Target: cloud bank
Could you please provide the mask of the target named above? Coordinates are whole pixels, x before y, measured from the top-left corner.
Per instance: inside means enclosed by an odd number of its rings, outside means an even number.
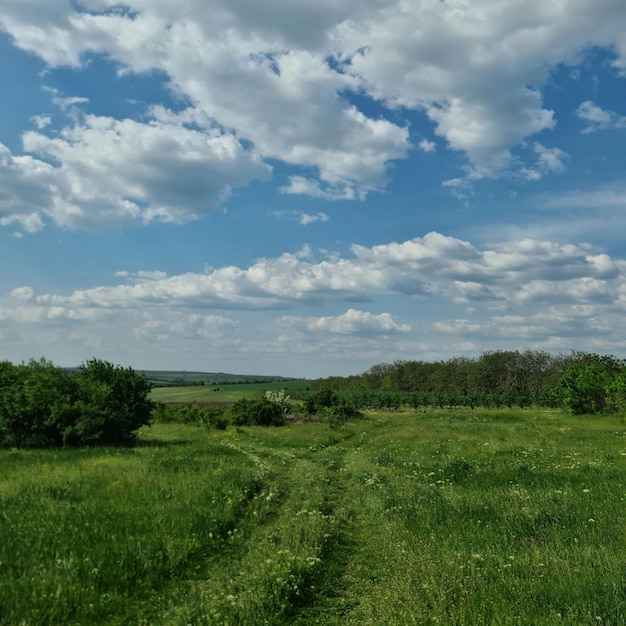
[[[496,342],[500,345],[530,345],[546,349],[569,349],[575,340],[577,346],[614,351],[626,329],[626,263],[589,246],[534,240],[507,242],[481,249],[466,241],[432,232],[420,238],[368,247],[353,245],[350,256],[317,258],[311,249],[259,260],[247,267],[224,266],[210,271],[169,276],[161,272],[119,273],[122,284],[93,287],[64,294],[38,293],[26,285],[13,290],[0,307],[0,321],[10,321],[14,329],[36,323],[71,341],[73,337],[110,337],[110,325],[130,328],[129,340],[140,352],[156,341],[172,350],[177,345],[200,351],[207,347],[199,338],[211,342],[211,350],[224,345],[243,355],[255,349],[290,352],[297,346],[304,354],[341,351],[342,337],[351,339],[352,358],[373,358],[385,348],[401,355],[417,348],[441,355],[442,337],[449,353]],[[267,311],[304,307],[311,313],[318,307],[330,307],[340,312],[326,315],[284,315],[270,324]],[[256,316],[259,320],[254,340],[247,338],[238,322]],[[394,314],[379,309],[381,296],[394,305]],[[448,317],[442,319],[437,302],[447,305]]]
[[[50,221],[62,227],[96,229],[145,223],[155,219],[183,223],[206,215],[226,200],[232,188],[272,177],[272,162],[278,161],[296,170],[282,186],[282,192],[329,200],[361,199],[388,186],[393,164],[417,149],[430,154],[438,144],[462,157],[463,171],[454,180],[468,182],[512,173],[531,182],[566,168],[567,153],[543,136],[559,123],[554,111],[544,104],[544,88],[553,68],[578,65],[593,46],[608,50],[615,75],[623,77],[626,61],[622,0],[577,0],[575,6],[538,0],[413,1],[337,0],[312,3],[272,0],[261,5],[251,0],[182,0],[175,2],[96,0],[31,0],[27,3],[6,3],[0,7],[0,25],[18,47],[37,56],[50,70],[68,67],[80,73],[96,56],[116,64],[120,76],[159,74],[183,107],[175,111],[148,107],[141,118],[123,119],[76,113],[76,107],[89,106],[82,94],[52,95],[53,101],[74,120],[55,131],[46,112],[32,118],[37,130],[23,133],[23,155],[0,151],[0,179],[7,192],[0,201],[0,225],[17,223],[32,233]],[[624,127],[623,117],[586,100],[576,110],[586,132]],[[431,137],[411,138],[410,125],[415,115],[431,124]],[[536,160],[524,162],[522,148],[531,139]]]

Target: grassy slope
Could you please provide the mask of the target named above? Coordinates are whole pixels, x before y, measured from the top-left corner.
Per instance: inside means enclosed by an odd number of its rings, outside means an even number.
[[[623,420],[612,418],[574,419],[557,413],[477,412],[457,415],[451,413],[375,415],[332,432],[324,423],[295,424],[279,429],[250,428],[211,433],[192,426],[158,426],[145,430],[142,447],[132,450],[98,450],[39,452],[0,451],[0,624],[357,624],[361,625],[456,624],[622,625],[626,620],[626,538],[624,524],[626,445]]]

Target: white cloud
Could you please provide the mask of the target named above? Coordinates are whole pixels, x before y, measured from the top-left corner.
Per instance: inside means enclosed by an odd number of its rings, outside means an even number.
[[[626,129],[626,116],[621,116],[613,111],[604,110],[599,107],[590,101],[585,101],[580,105],[576,111],[577,116],[588,124],[582,132],[586,134],[602,130],[619,129]]]
[[[308,225],[317,222],[327,222],[330,218],[326,213],[320,212],[314,214],[306,213],[307,212],[292,210],[294,211],[275,211],[271,214],[278,218],[296,221],[302,225]]]
[[[423,139],[418,143],[418,147],[423,151],[427,153],[435,151],[437,144],[427,139]]]
[[[533,147],[534,152],[537,156],[537,160],[534,168],[521,167],[520,174],[525,180],[534,181],[540,180],[546,173],[552,173],[563,172],[565,168],[564,162],[568,159],[570,155],[564,151],[558,148],[548,148],[536,141]]]
[[[34,295],[34,290],[30,287],[19,287],[12,290],[10,294],[11,296],[20,300],[31,300]]]
[[[263,363],[278,372],[306,355],[329,362],[369,364],[393,358],[444,358],[464,350],[499,348],[586,349],[615,353],[615,337],[626,333],[626,261],[587,246],[526,239],[504,242],[484,248],[434,232],[423,237],[368,247],[353,245],[351,255],[320,257],[309,249],[258,260],[247,267],[225,266],[199,273],[168,275],[158,271],[116,272],[121,284],[78,289],[70,293],[38,293],[29,286],[16,287],[0,303],[4,345],[49,345],[51,358],[62,345],[63,353],[75,355],[76,363],[91,355],[85,351],[99,338],[98,352],[106,359],[131,350],[136,360],[158,352],[160,361],[183,362],[188,354],[197,362],[203,358],[224,359],[224,353],[238,369],[245,369],[245,358],[263,354]],[[332,310],[346,302],[350,307],[339,315]],[[325,308],[324,314],[311,315],[313,308]],[[289,312],[277,317],[276,310]]]
[[[588,247],[533,240],[508,241],[482,250],[465,241],[435,233],[430,233],[422,238],[367,247],[354,245],[351,258],[332,257],[315,261],[310,251],[284,254],[276,258],[260,259],[246,268],[227,266],[200,273],[191,273],[169,276],[159,272],[117,273],[127,281],[119,286],[102,286],[76,291],[69,295],[53,294],[34,295],[27,287],[19,288],[17,294],[28,295],[37,307],[87,308],[111,310],[166,304],[176,307],[192,306],[208,309],[267,309],[340,300],[369,300],[377,294],[416,295],[429,294],[462,302],[477,301],[499,307],[523,303],[588,301],[615,302],[618,296],[617,286],[624,283],[625,262],[614,260],[604,253],[594,254]]]
[[[162,343],[186,339],[210,339],[221,342],[224,332],[230,332],[237,328],[237,322],[229,317],[221,315],[204,315],[174,311],[158,317],[144,314],[142,319],[132,330],[134,338],[142,342],[150,342],[154,341]]]
[[[0,7],[0,23],[20,47],[38,55],[53,68],[65,65],[80,68],[92,54],[104,55],[120,65],[120,72],[164,71],[172,86],[194,109],[224,127],[224,136],[250,141],[259,159],[278,159],[308,172],[294,175],[283,191],[330,199],[357,199],[386,185],[390,162],[407,157],[410,146],[407,124],[380,117],[370,118],[344,98],[346,92],[364,93],[391,108],[407,107],[423,114],[450,148],[468,156],[468,177],[497,176],[515,162],[511,152],[529,137],[556,125],[555,113],[544,105],[542,91],[553,66],[578,64],[591,46],[610,48],[616,53],[612,64],[619,72],[626,64],[622,0],[578,0],[575,11],[563,3],[475,0],[392,2],[344,0],[309,3],[272,0],[260,6],[249,0],[183,0],[179,2],[128,0],[123,6],[108,0],[91,0],[82,2],[31,0]],[[541,171],[555,171],[563,156],[552,149],[539,155],[540,170],[523,163],[521,175],[532,181]],[[596,106],[583,102],[578,115],[592,117],[599,115]],[[622,118],[610,112],[610,125],[621,127]],[[423,139],[417,147],[430,152],[434,144]],[[177,208],[174,213],[197,214],[196,208]],[[112,212],[131,213],[131,207],[116,207]],[[65,106],[77,103],[66,98],[58,101]],[[166,218],[175,217],[165,208]]]
[[[44,115],[36,115],[31,118],[36,127],[40,130],[50,125],[52,120],[50,116]]]
[[[538,142],[535,142],[534,146],[534,150],[538,157],[538,164],[541,169],[552,172],[560,172],[564,170],[564,161],[570,156],[565,152],[558,148],[547,148]]]
[[[40,228],[45,215],[63,227],[95,229],[145,222],[155,219],[164,221],[183,222],[199,218],[215,209],[228,195],[232,186],[246,185],[250,180],[267,178],[271,170],[251,151],[244,148],[235,137],[211,128],[199,130],[188,128],[183,119],[172,114],[166,119],[154,119],[147,123],[86,115],[82,122],[64,130],[56,138],[32,131],[24,133],[23,142],[25,150],[51,162],[36,161],[30,157],[13,157],[12,162],[16,178],[37,174],[40,194],[29,202],[37,187],[30,185],[28,193],[22,189],[11,203],[38,217]],[[6,156],[3,162],[11,163],[10,157]]]
[[[301,176],[295,175],[289,177],[289,185],[284,186],[279,189],[282,193],[289,194],[300,194],[326,200],[345,200],[364,199],[366,195],[365,192],[346,182],[339,183],[331,185],[320,183],[320,181]]]
[[[43,228],[42,214],[53,205],[53,194],[52,190],[58,182],[57,172],[51,165],[28,156],[13,156],[7,147],[0,143],[0,225],[18,223],[28,232],[35,232]]]
[[[411,325],[398,323],[395,316],[388,313],[376,314],[350,308],[342,315],[334,316],[312,317],[299,318],[287,316],[281,317],[280,323],[312,333],[325,333],[346,335],[355,334],[384,334],[407,333],[411,331]]]
[[[325,222],[329,220],[328,215],[322,212],[315,213],[317,214],[312,214],[302,213],[299,220],[300,224],[305,225],[317,222]]]

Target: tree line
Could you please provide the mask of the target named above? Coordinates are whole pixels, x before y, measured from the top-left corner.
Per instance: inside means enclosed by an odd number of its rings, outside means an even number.
[[[527,407],[532,406],[565,407],[575,414],[622,412],[626,409],[626,361],[615,356],[576,351],[566,355],[554,355],[543,351],[488,351],[475,358],[467,357],[455,357],[445,361],[432,362],[420,361],[399,361],[375,365],[362,374],[348,377],[331,377],[312,381],[311,390],[330,389],[336,396],[336,401],[350,404],[359,408],[395,410],[401,406],[470,407]]]
[[[626,413],[626,361],[614,356],[575,351],[570,354],[555,356],[543,351],[488,351],[476,358],[458,357],[436,362],[406,361],[375,365],[361,375],[320,379],[311,382],[309,390],[273,391],[258,399],[244,398],[228,406],[197,407],[193,406],[170,407],[150,400],[151,383],[143,374],[97,359],[89,360],[76,370],[66,371],[43,359],[18,365],[0,361],[0,447],[49,447],[95,445],[130,445],[135,442],[138,429],[152,421],[202,422],[212,428],[249,425],[278,426],[284,424],[289,413],[301,412],[303,416],[323,419],[335,426],[360,416],[363,410],[397,410],[406,406],[418,409],[428,407],[565,407],[575,414]]]

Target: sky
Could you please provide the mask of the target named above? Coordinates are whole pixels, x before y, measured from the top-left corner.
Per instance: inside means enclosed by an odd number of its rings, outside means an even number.
[[[0,359],[17,363],[42,356],[61,366],[74,366],[94,357],[132,368],[312,377],[358,374],[376,364],[404,360],[436,361],[494,350],[543,350],[555,354],[581,350],[626,357],[626,2],[620,0],[194,0],[0,0]]]

